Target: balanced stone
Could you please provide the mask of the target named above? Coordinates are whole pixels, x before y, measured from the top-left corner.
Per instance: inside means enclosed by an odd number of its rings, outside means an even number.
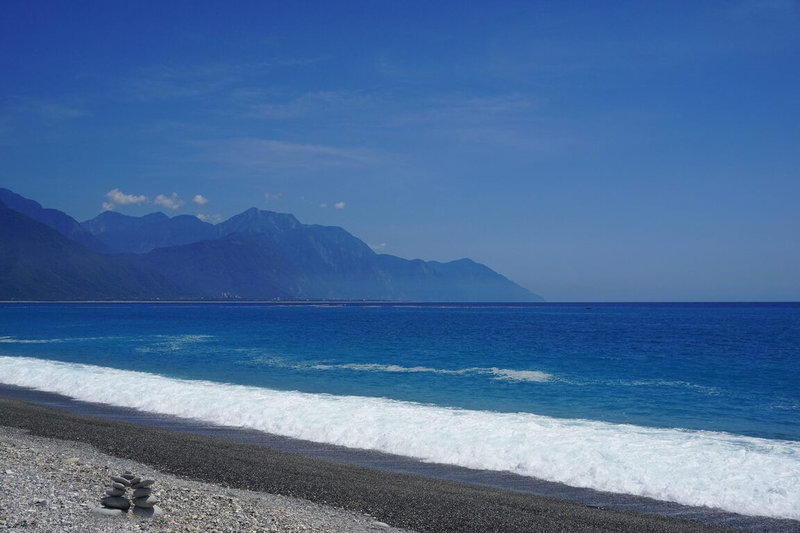
[[[126,485],[118,482],[112,482],[111,487],[112,488],[122,490],[124,491],[127,487]]]
[[[109,496],[101,499],[101,503],[106,507],[118,509],[127,510],[131,505],[130,501],[126,498],[118,496]]]
[[[155,482],[153,479],[145,479],[138,482],[139,483],[132,484],[132,488],[136,489],[140,488],[149,487]]]
[[[148,508],[152,508],[159,501],[155,497],[151,496],[144,496],[146,497],[135,498],[132,503],[137,507]]]
[[[97,507],[93,507],[91,510],[93,514],[104,516],[120,516],[125,514],[125,510],[117,508]]]
[[[129,480],[131,486],[138,484],[141,480],[141,478],[137,476],[138,477],[134,477]]]
[[[110,476],[111,480],[116,483],[122,484],[124,488],[130,486],[130,481],[127,479],[123,477],[117,476]]]
[[[125,471],[122,475],[122,477],[128,480],[132,479],[137,476],[134,475],[134,474],[129,471]]]
[[[133,493],[133,498],[138,498],[150,496],[152,492],[152,488],[137,488]]]
[[[134,507],[133,513],[138,516],[148,518],[154,518],[159,516],[163,514],[162,510],[156,505],[152,507],[148,508],[138,507]]]
[[[124,488],[120,488],[112,487],[113,488],[109,488],[106,492],[109,496],[121,496],[125,494],[125,490]]]

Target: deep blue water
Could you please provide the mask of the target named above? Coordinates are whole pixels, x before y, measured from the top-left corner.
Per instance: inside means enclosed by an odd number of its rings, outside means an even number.
[[[587,419],[647,426],[702,429],[775,439],[800,440],[800,304],[542,304],[522,306],[443,307],[279,306],[268,304],[119,304],[0,304],[0,355],[24,356],[154,373],[179,378],[208,380],[306,392],[379,397],[486,411],[525,412],[570,419]]]

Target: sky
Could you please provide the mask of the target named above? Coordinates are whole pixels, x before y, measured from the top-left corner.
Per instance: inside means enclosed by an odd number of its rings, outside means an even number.
[[[84,221],[110,209],[136,217],[155,211],[195,215],[214,223],[253,207],[295,214],[304,223],[342,226],[381,253],[442,262],[469,256],[552,301],[800,301],[800,0],[763,0],[668,2],[449,2],[445,1],[285,2],[142,1],[138,2],[5,0],[0,25],[0,185]]]

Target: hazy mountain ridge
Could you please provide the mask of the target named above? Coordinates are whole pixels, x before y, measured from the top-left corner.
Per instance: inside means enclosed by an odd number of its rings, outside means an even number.
[[[190,295],[154,271],[140,266],[122,256],[108,255],[95,252],[65,237],[51,227],[22,214],[0,202],[0,283],[0,299],[13,300],[90,300],[184,298]]]
[[[106,211],[92,219],[81,223],[81,227],[92,235],[111,251],[130,253],[145,253],[156,248],[190,243],[215,238],[218,232],[214,226],[190,215],[181,215],[171,218],[160,212],[151,213],[142,217],[133,217],[110,211]]]
[[[97,251],[106,252],[112,249],[107,247],[73,218],[59,210],[42,207],[39,203],[24,197],[4,188],[0,188],[0,201],[9,208],[44,224],[54,229],[69,239],[79,243],[88,248]]]
[[[104,261],[124,271],[133,272],[164,284],[165,293],[142,298],[175,297],[210,299],[312,299],[446,301],[537,301],[539,297],[486,267],[467,259],[445,263],[410,260],[374,252],[369,246],[340,227],[303,224],[292,215],[251,208],[214,226],[189,215],[170,217],[158,212],[136,218],[108,211],[79,225],[79,234],[87,234],[104,248],[117,254],[99,254],[83,247],[69,248],[69,256],[84,255],[88,265]],[[43,276],[42,267],[60,261],[39,250],[32,256],[40,259],[38,264],[32,259],[31,271]],[[115,296],[111,287],[100,292],[109,298],[130,299],[132,287],[127,286]],[[62,279],[66,285],[85,286],[86,280],[72,271]],[[10,290],[12,282],[0,294],[0,298],[19,298],[19,293]],[[80,291],[64,289],[61,293],[74,295],[74,299],[99,298],[95,296],[81,296]],[[32,291],[31,299],[50,299],[41,291]],[[63,254],[65,249],[62,243],[52,249],[51,255]],[[141,294],[152,295],[150,288],[142,287]],[[24,231],[37,232],[26,226]]]

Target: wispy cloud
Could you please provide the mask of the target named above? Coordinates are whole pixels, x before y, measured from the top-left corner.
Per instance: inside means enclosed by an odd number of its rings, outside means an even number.
[[[525,112],[539,107],[540,101],[532,96],[521,93],[513,93],[501,95],[476,97],[467,97],[441,101],[440,110],[450,115],[455,114],[462,116],[496,116],[502,114]]]
[[[365,94],[352,92],[348,93],[329,91],[316,91],[304,93],[298,96],[283,97],[273,94],[264,94],[260,92],[251,92],[243,99],[248,109],[246,116],[253,118],[278,119],[293,119],[314,113],[349,110],[362,107],[372,101],[371,97]]]
[[[195,215],[199,220],[213,224],[216,224],[222,221],[222,216],[218,214],[207,214],[199,213]]]
[[[21,143],[24,132],[35,129],[40,140],[56,141],[62,143],[74,137],[73,126],[73,121],[78,120],[91,115],[90,111],[83,103],[81,99],[66,96],[53,98],[40,98],[28,96],[0,95],[0,145],[11,146]]]
[[[399,128],[411,128],[429,136],[448,142],[500,147],[537,152],[548,152],[572,145],[576,142],[575,136],[566,134],[566,120],[545,118],[546,99],[523,93],[511,93],[485,96],[472,96],[458,95],[430,98],[395,114],[390,120],[390,125]]]
[[[117,188],[115,188],[106,193],[106,196],[111,204],[118,205],[126,205],[147,203],[148,199],[145,195],[128,194],[124,193]]]
[[[254,87],[262,87],[265,79],[269,74],[281,69],[304,66],[318,61],[322,58],[280,58],[256,62],[214,62],[192,65],[182,65],[160,64],[143,68],[131,74],[124,86],[125,90],[129,95],[141,100],[162,100],[192,98],[218,93],[233,102],[238,96],[259,93]]]
[[[176,210],[186,202],[178,197],[177,193],[173,193],[169,196],[163,194],[159,194],[151,201],[146,195],[138,194],[128,194],[123,192],[116,187],[105,194],[108,201],[102,204],[103,210],[112,210],[117,206],[137,205],[148,204],[154,204],[167,209]],[[201,195],[197,195],[193,198],[193,202],[199,205],[204,205],[208,201]]]
[[[524,119],[524,115],[539,108],[541,104],[539,100],[529,95],[517,93],[503,95],[487,96],[469,96],[457,95],[446,97],[439,97],[420,102],[408,111],[399,113],[396,118],[396,122],[408,124],[431,124],[452,123],[467,124],[484,123],[488,121],[494,122],[511,119],[518,120]]]
[[[160,194],[155,197],[154,202],[155,204],[168,209],[175,210],[179,209],[185,202],[179,198],[176,193],[172,193],[169,197],[163,194]]]
[[[66,120],[78,118],[86,116],[90,114],[85,108],[54,102],[41,102],[38,106],[36,110],[43,118],[51,120]]]
[[[347,204],[343,201],[339,201],[332,204],[333,208],[336,209],[340,210],[345,208]],[[318,204],[318,207],[324,209],[329,207],[329,203],[327,202],[322,202]]]
[[[542,125],[534,130],[522,130],[511,128],[495,126],[464,126],[451,128],[447,133],[452,139],[465,143],[491,145],[530,152],[545,153],[559,152],[568,148],[580,145],[582,141],[578,136],[567,132],[563,132],[558,128],[548,129]]]
[[[303,169],[310,170],[334,167],[362,167],[380,163],[384,160],[382,154],[369,149],[313,144],[295,143],[272,139],[250,138],[242,138],[222,141],[203,141],[196,144],[203,148],[207,156],[216,162],[260,171],[294,169]]]
[[[126,91],[135,98],[142,100],[164,100],[190,98],[210,94],[225,89],[229,89],[241,81],[241,71],[235,66],[227,66],[210,64],[192,67],[165,65],[152,66],[141,70],[131,77],[125,86]]]
[[[8,99],[7,110],[29,116],[33,115],[48,121],[61,121],[74,119],[90,115],[89,110],[76,99],[67,97],[50,99],[26,96],[22,97],[12,97]]]

